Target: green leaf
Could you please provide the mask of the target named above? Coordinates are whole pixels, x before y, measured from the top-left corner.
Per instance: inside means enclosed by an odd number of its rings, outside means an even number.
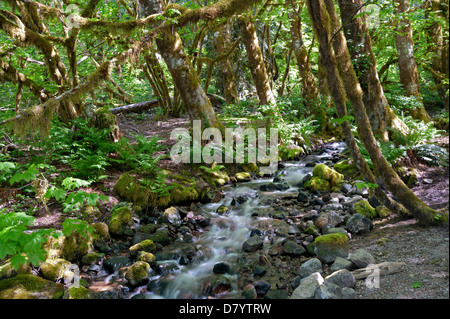
[[[20,266],[27,264],[27,258],[21,254],[17,254],[13,256],[10,259],[11,266],[17,271],[18,270]]]
[[[62,182],[62,186],[67,190],[74,190],[74,189],[86,186],[88,186],[92,183],[91,182],[84,180],[76,178],[70,177],[66,177]]]

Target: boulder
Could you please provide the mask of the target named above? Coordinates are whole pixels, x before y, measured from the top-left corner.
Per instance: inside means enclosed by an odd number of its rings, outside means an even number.
[[[109,230],[111,235],[120,237],[130,235],[134,235],[130,228],[134,228],[135,225],[132,216],[132,210],[128,207],[120,207],[113,210],[109,224]]]
[[[137,261],[137,262],[130,266],[126,272],[124,277],[128,281],[128,285],[132,287],[136,287],[146,283],[148,280],[149,273],[151,272],[151,268],[149,264],[145,262],[141,261]]]
[[[235,177],[238,182],[246,182],[251,181],[251,177],[250,173],[246,172],[239,172],[235,174]]]
[[[324,280],[320,273],[316,272],[301,280],[300,284],[293,292],[290,298],[291,299],[314,299],[316,290],[322,283],[323,285]]]
[[[152,240],[148,239],[141,242],[130,247],[129,250],[132,256],[136,256],[140,251],[148,252],[152,253],[156,251],[156,246],[154,242]]]
[[[263,241],[259,236],[255,235],[253,236],[252,236],[243,243],[243,250],[247,252],[254,252],[258,250],[263,247]]]
[[[351,270],[354,266],[352,262],[348,260],[341,257],[336,257],[336,258],[331,267],[330,266],[330,270],[334,272],[338,270],[343,269]]]
[[[90,290],[84,287],[81,286],[77,287],[74,286],[70,287],[64,291],[63,299],[94,299],[94,297]]]
[[[317,258],[312,258],[305,262],[300,266],[299,272],[299,276],[303,278],[304,278],[315,272],[321,273],[323,272],[322,265],[321,261]]]
[[[181,218],[178,209],[174,207],[168,207],[163,213],[162,218],[161,218],[163,223],[175,224],[176,225],[180,224],[181,220]]]
[[[346,226],[348,231],[353,234],[360,234],[367,233],[373,230],[374,226],[371,220],[364,216],[358,213],[354,213],[347,221]]]
[[[372,220],[377,217],[377,214],[375,208],[373,208],[367,200],[363,199],[354,204],[353,205],[351,211],[352,214],[358,213]]]
[[[287,240],[283,245],[283,253],[287,255],[295,256],[299,256],[305,253],[306,251],[306,249],[294,242],[290,240]]]
[[[40,271],[43,278],[55,282],[63,278],[70,273],[73,273],[69,269],[72,263],[64,259],[58,258],[53,259],[49,259],[40,265]]]
[[[62,284],[56,283],[34,275],[28,274],[22,274],[8,279],[0,280],[0,299],[59,299],[63,296],[64,290],[64,285]]]
[[[349,240],[348,236],[342,233],[335,233],[331,234],[328,234],[316,237],[314,242],[315,246],[315,252],[317,256],[322,262],[326,263],[330,263],[334,261],[338,256],[344,258],[348,256],[349,248]]]
[[[364,249],[360,248],[353,252],[353,253],[349,254],[349,258],[357,268],[364,268],[372,264],[375,264],[375,258],[368,252]]]
[[[349,270],[345,269],[341,269],[339,270],[334,272],[325,278],[325,283],[327,282],[335,284],[342,288],[346,287],[350,288],[354,287],[356,281],[354,276]]]

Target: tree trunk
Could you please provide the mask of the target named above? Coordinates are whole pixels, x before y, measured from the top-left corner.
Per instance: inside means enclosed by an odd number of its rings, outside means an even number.
[[[417,66],[414,55],[414,47],[412,35],[412,29],[410,21],[405,17],[397,21],[397,26],[395,31],[395,35],[397,51],[398,52],[400,81],[403,87],[406,96],[413,96],[422,104],[422,99],[420,91],[420,86]],[[405,16],[410,8],[409,4],[409,0],[393,0],[394,9],[397,16],[401,15]],[[431,120],[423,105],[421,106],[410,110],[410,113],[413,118],[427,122]]]
[[[363,101],[363,93],[357,79],[356,74],[353,68],[345,37],[340,29],[339,19],[336,13],[333,0],[308,0],[308,4],[315,31],[320,41],[320,47],[323,52],[324,60],[328,68],[328,85],[330,89],[336,95],[340,94],[343,99],[343,94],[342,89],[344,89],[347,96],[353,105],[357,127],[358,135],[370,155],[376,173],[392,194],[398,198],[399,202],[407,208],[418,221],[422,225],[432,225],[441,224],[448,221],[448,213],[444,216],[439,214],[428,206],[415,195],[402,181],[384,157],[373,134]],[[330,46],[330,39],[334,39],[333,40]],[[342,87],[340,84],[342,80]],[[324,1],[326,6],[323,5]]]
[[[219,120],[214,110],[210,101],[202,87],[199,77],[184,49],[182,41],[178,33],[170,28],[163,28],[156,40],[157,47],[167,66],[171,74],[176,87],[177,88],[184,103],[191,120],[202,120],[202,127],[211,127],[223,129],[223,126]],[[141,13],[146,16],[163,12],[163,7],[161,1],[157,0],[140,0],[141,9]]]
[[[275,98],[272,90],[270,84],[266,68],[254,25],[250,18],[241,18],[239,22],[243,40],[245,46],[253,80],[255,85],[260,105],[266,105],[275,103]]]
[[[238,96],[235,77],[234,74],[233,60],[230,58],[218,62],[220,67],[224,95],[226,104],[236,104],[238,101]],[[217,31],[214,43],[218,55],[226,53],[227,49],[232,46],[231,36],[230,29],[230,25],[226,24],[218,31]]]
[[[302,87],[302,96],[311,113],[315,115],[323,130],[326,130],[329,126],[329,122],[325,112],[325,109],[320,106],[320,100],[319,89],[314,76],[311,70],[311,66],[307,49],[303,41],[301,26],[301,18],[300,14],[302,6],[299,11],[293,6],[292,11],[289,15],[291,22],[290,30],[293,49],[296,59],[301,79]]]
[[[447,3],[447,9],[445,9],[444,1],[440,0],[428,0],[429,7],[426,13],[426,19],[433,22],[427,30],[428,36],[428,43],[433,54],[431,66],[433,72],[431,72],[439,96],[446,110],[449,110],[449,83],[444,81],[449,78],[449,64],[448,60],[449,56],[448,54],[449,48],[448,33],[444,35],[441,23],[446,24],[446,28],[448,31],[448,0]]]
[[[352,59],[354,68],[363,91],[363,99],[367,114],[371,124],[372,131],[384,141],[389,141],[388,127],[394,128],[403,133],[409,131],[407,127],[390,108],[379,79],[376,66],[377,64],[375,56],[372,49],[372,42],[364,13],[363,0],[339,0],[340,13],[346,37],[350,44],[348,48]]]

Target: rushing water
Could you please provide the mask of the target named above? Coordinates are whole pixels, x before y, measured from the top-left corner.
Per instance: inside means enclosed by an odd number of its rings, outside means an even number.
[[[202,294],[204,283],[211,282],[213,274],[214,265],[222,261],[230,265],[236,265],[242,252],[242,245],[249,237],[255,218],[251,215],[255,208],[264,209],[263,200],[268,194],[273,198],[287,192],[294,192],[298,190],[298,185],[306,175],[312,173],[313,166],[307,163],[322,163],[332,160],[333,154],[340,153],[346,146],[342,143],[331,143],[320,154],[309,155],[301,160],[282,163],[276,175],[272,178],[262,178],[224,188],[224,198],[218,202],[199,205],[199,210],[211,216],[211,222],[208,231],[201,232],[191,245],[197,249],[197,253],[202,253],[206,254],[187,265],[181,264],[179,259],[159,261],[162,265],[173,264],[175,271],[169,274],[153,276],[149,281],[156,286],[164,286],[164,289],[154,289],[145,293],[145,298],[165,298],[169,299],[184,298],[203,298]],[[288,187],[282,190],[270,190],[266,192],[261,192],[261,186],[273,184],[275,178],[283,178],[283,183],[287,183]],[[240,296],[237,287],[237,275],[223,274],[231,280],[233,290],[227,297]],[[215,211],[222,205],[227,206],[229,210],[223,216]],[[132,297],[140,292],[140,289],[136,289],[127,296]],[[236,199],[245,199],[242,204],[237,204]]]

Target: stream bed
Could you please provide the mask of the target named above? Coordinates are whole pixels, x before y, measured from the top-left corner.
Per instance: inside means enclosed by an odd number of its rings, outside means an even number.
[[[334,215],[336,222],[329,226],[336,227],[343,224],[348,209],[341,203],[351,199],[352,194],[333,193],[327,197],[325,202],[319,193],[312,194],[303,189],[303,182],[312,176],[313,169],[316,164],[325,163],[331,166],[341,159],[345,143],[329,143],[322,149],[299,160],[280,163],[276,174],[269,178],[264,177],[223,187],[221,199],[207,204],[192,204],[189,210],[178,209],[182,218],[169,225],[176,239],[155,253],[156,261],[147,280],[131,287],[120,272],[123,266],[128,266],[131,262],[126,255],[114,257],[119,258],[115,268],[107,269],[104,264],[91,283],[90,290],[104,296],[115,293],[121,298],[161,299],[196,298],[237,298],[250,297],[288,298],[293,289],[298,286],[300,265],[312,257],[306,246],[314,240],[314,235],[302,231],[308,226],[312,225],[322,210]],[[308,199],[304,201],[300,200],[299,193],[307,193]]]

